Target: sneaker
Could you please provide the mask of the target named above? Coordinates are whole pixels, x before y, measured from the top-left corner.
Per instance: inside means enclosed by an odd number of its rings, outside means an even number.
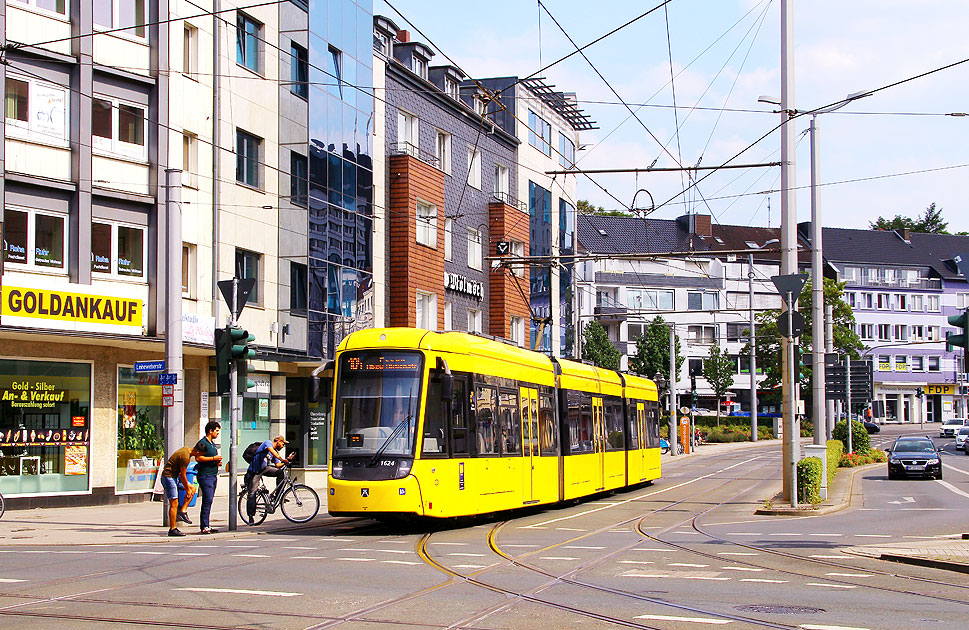
[[[187,535],[179,530],[179,529],[175,528],[174,529],[170,529],[168,532],[168,536],[171,537],[182,537]]]
[[[177,520],[188,524],[192,524],[192,522],[190,518],[186,512],[178,512],[177,516]]]
[[[214,528],[208,527],[201,529],[200,533],[204,535],[210,534],[214,534],[219,532],[219,530]]]

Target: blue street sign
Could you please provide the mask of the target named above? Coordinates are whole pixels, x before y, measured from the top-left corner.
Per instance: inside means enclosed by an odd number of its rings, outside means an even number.
[[[134,373],[164,372],[167,363],[163,360],[156,360],[154,361],[136,361],[134,364]]]
[[[177,373],[163,373],[159,375],[159,385],[175,385],[177,382]]]

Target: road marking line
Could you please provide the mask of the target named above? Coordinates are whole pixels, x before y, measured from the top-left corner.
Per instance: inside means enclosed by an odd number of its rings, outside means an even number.
[[[355,540],[335,537],[331,537],[329,538],[325,538],[321,539],[324,540],[328,542],[332,541],[333,542],[356,542]],[[340,528],[343,529],[348,529],[346,528]]]
[[[601,546],[590,546],[570,545],[566,545],[561,548],[568,549],[576,549],[597,550],[601,550],[605,548]]]
[[[786,533],[780,532],[782,533],[771,533],[768,535],[773,536],[800,536],[803,534],[793,533]]]
[[[156,551],[136,551],[131,553],[141,555],[166,555],[166,552]],[[62,553],[64,552],[59,552]]]
[[[763,579],[751,578],[740,579],[740,582],[766,583],[789,583],[785,580]]]
[[[969,471],[966,471],[948,464],[943,463],[943,466],[948,469],[965,475],[969,475]]]
[[[848,558],[842,555],[809,555],[808,557],[812,558],[821,559],[839,559],[843,560]]]
[[[666,552],[671,551],[670,549],[660,548],[642,548],[639,547],[632,549],[633,551],[656,552]]]
[[[802,624],[798,627],[804,630],[869,630],[868,628],[852,627],[833,625]]]
[[[718,552],[718,555],[735,556],[756,556],[760,554],[751,552]]]
[[[759,533],[747,532],[732,532],[734,533],[729,533],[725,535],[732,536],[758,536],[763,535]]]
[[[936,480],[937,483],[959,495],[964,497],[969,498],[969,494],[957,488],[951,484],[945,481],[941,480]]]
[[[663,574],[641,574],[632,572],[628,572],[619,575],[619,577],[630,577],[641,578],[660,579],[664,579],[670,577],[670,576]]]
[[[271,556],[265,554],[233,554],[233,557],[256,558],[267,558]]]
[[[857,586],[853,585],[829,584],[830,583],[807,583],[807,585],[815,586],[832,588],[853,589],[857,588]]]
[[[8,578],[0,578],[0,583],[17,583],[24,582],[27,580],[22,579]]]
[[[556,528],[557,531],[566,531],[583,532],[588,531],[585,529],[571,528],[559,527],[561,528]]]
[[[176,553],[173,555],[180,556],[207,556],[211,554],[207,553],[203,553],[185,552],[178,552],[180,553]]]
[[[541,560],[551,560],[572,561],[579,559],[575,557],[565,557],[547,556],[538,558]]]
[[[292,592],[270,591],[265,591],[241,589],[215,588],[201,587],[183,587],[172,589],[178,591],[221,593],[267,596],[288,597],[292,597],[301,595],[301,593]]]
[[[128,553],[125,551],[98,551],[94,553],[101,554],[119,554]]]
[[[667,566],[691,567],[698,568],[708,567],[710,565],[706,564],[684,563],[671,563]]]
[[[450,556],[469,557],[485,557],[485,554],[477,553],[455,552],[447,554]]]
[[[417,565],[421,563],[409,561],[395,560],[383,560],[382,563],[396,564],[409,565]]]
[[[291,559],[324,559],[327,557],[325,556],[293,556],[295,557],[291,557]]]
[[[809,536],[832,537],[841,537],[845,535],[842,533],[810,533]]]
[[[237,545],[222,545],[222,547],[227,548],[248,548],[252,549],[257,548],[260,546],[258,545],[241,545],[235,544]]]
[[[485,566],[483,565],[473,565],[467,564],[469,565],[455,565],[454,568],[459,568],[478,569],[485,568]]]
[[[720,567],[724,570],[744,571],[751,572],[761,572],[765,570],[761,568],[739,567]]]
[[[891,538],[891,535],[869,534],[855,534],[854,536],[858,537],[877,538]]]
[[[622,561],[618,561],[618,563],[625,564],[635,564],[640,565],[651,564],[655,564],[654,562],[650,561],[644,561],[624,560],[620,560]]]
[[[377,552],[397,554],[410,554],[414,552],[408,550],[390,549],[359,548],[353,548],[351,549],[344,549],[341,551],[350,552]]]
[[[297,550],[312,550],[316,549],[315,547],[299,546],[285,546],[282,548],[286,549]]]
[[[436,541],[431,543],[431,544],[443,546],[468,546],[469,543],[453,542],[436,542]],[[504,545],[507,546],[517,546],[515,545]],[[403,542],[409,542],[408,540]]]
[[[377,561],[373,558],[358,558],[340,557],[336,560],[341,560],[355,562],[366,562]]]
[[[700,576],[672,576],[674,577],[678,577],[682,579],[709,580],[707,581],[726,581],[732,579],[728,577],[722,577]]]
[[[872,577],[872,574],[842,573],[832,572],[825,574],[829,576],[842,577],[846,577],[863,578]]]
[[[708,618],[690,617],[659,615],[643,615],[635,617],[635,619],[639,619],[661,621],[674,621],[707,624],[722,625],[727,624],[732,622],[732,620]]]

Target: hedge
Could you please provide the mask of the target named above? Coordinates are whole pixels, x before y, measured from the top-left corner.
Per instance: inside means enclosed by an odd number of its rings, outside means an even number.
[[[820,492],[822,477],[822,463],[820,459],[816,457],[808,457],[801,460],[797,463],[797,482],[799,502],[806,502],[815,505],[821,503]]]
[[[867,455],[871,453],[870,436],[861,421],[852,420],[852,445],[854,453],[860,455]],[[847,421],[841,420],[836,423],[832,433],[833,438],[841,441],[844,447],[844,452],[848,454],[848,434]]]
[[[831,439],[826,442],[827,449],[826,453],[827,463],[827,478],[829,487],[835,476],[839,467],[844,448],[842,441],[835,439]]]

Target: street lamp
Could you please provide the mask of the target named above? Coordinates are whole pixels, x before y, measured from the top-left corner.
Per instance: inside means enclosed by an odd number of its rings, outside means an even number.
[[[670,432],[669,441],[670,445],[670,455],[676,456],[675,415],[675,403],[671,397],[670,404],[670,418],[669,422]],[[660,392],[665,392],[669,382],[659,370],[652,378]]]
[[[758,404],[756,374],[756,350],[754,296],[753,280],[754,274],[753,252],[749,252],[748,257],[748,278],[749,300],[749,339],[750,355],[749,359],[751,423],[751,441],[756,442],[758,438],[758,413],[757,408]],[[752,244],[754,249],[765,249],[768,245],[780,243],[779,239],[774,238],[767,241],[762,245]]]

